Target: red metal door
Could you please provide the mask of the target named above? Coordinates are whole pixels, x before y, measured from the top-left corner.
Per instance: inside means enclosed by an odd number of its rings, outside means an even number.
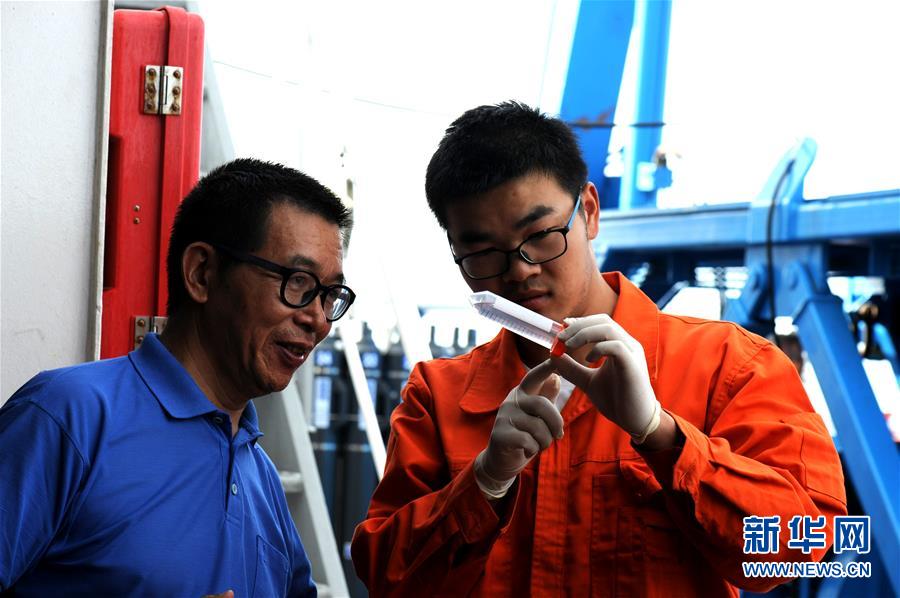
[[[101,358],[123,355],[134,348],[150,325],[150,318],[164,314],[167,299],[166,278],[166,256],[169,233],[178,204],[199,179],[204,26],[199,16],[174,7],[166,7],[155,11],[116,10],[114,14],[108,179],[101,344]]]

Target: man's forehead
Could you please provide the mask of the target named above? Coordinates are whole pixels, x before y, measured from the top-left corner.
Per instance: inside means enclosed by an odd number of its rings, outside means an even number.
[[[329,267],[340,268],[343,260],[343,247],[340,240],[322,239],[316,239],[310,236],[302,235],[295,235],[288,242],[281,245],[282,253],[293,262],[299,264],[316,265],[322,267]]]
[[[289,267],[307,269],[324,276],[333,277],[342,277],[342,260],[343,256],[342,235],[337,224],[327,221],[324,217],[290,206],[278,211],[278,205],[272,212],[263,247],[275,253],[282,264]]]
[[[341,232],[337,224],[328,220],[323,216],[289,204],[282,203],[274,206],[270,212],[265,227],[266,241],[279,240],[293,244],[300,244],[314,241],[319,244],[332,244],[340,246],[341,242]]]

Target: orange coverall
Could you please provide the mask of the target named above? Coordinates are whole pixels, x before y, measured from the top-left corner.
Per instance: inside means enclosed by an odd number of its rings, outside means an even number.
[[[784,580],[743,577],[741,562],[753,560],[809,561],[822,559],[824,548],[807,555],[787,548],[789,519],[794,515],[825,515],[828,546],[832,545],[833,516],[847,514],[842,469],[830,435],[811,407],[793,363],[771,343],[733,324],[665,314],[621,273],[603,274],[619,297],[612,317],[643,346],[653,389],[663,408],[671,414],[684,437],[683,447],[654,453],[636,451],[627,434],[604,418],[577,387],[562,411],[566,434],[530,462],[510,491],[500,519],[477,487],[471,463],[487,445],[498,406],[526,374],[511,334],[504,330],[492,341],[463,356],[417,364],[405,388],[403,402],[394,412],[385,474],[372,499],[366,520],[357,527],[351,548],[356,571],[374,596],[686,596],[737,595],[735,586],[762,592]],[[780,552],[768,555],[743,555],[743,516],[781,515]]]

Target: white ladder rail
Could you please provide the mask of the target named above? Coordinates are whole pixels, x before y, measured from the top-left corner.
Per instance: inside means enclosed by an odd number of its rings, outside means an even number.
[[[278,469],[294,521],[311,564],[313,577],[317,584],[320,596],[331,596],[337,598],[349,598],[349,591],[329,514],[310,436],[310,430],[299,388],[305,373],[302,367],[294,380],[282,391],[254,401],[260,418],[260,427],[266,435],[259,440]]]

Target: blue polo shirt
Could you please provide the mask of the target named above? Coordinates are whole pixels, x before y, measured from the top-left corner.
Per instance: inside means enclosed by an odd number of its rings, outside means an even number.
[[[286,503],[276,468],[256,441],[260,436],[255,408],[250,402],[232,439],[230,418],[210,403],[184,368],[154,335],[149,335],[139,349],[124,357],[43,372],[28,382],[0,409],[0,591],[14,587],[18,596],[90,595],[199,597],[233,588],[236,598],[316,595],[309,563]]]

